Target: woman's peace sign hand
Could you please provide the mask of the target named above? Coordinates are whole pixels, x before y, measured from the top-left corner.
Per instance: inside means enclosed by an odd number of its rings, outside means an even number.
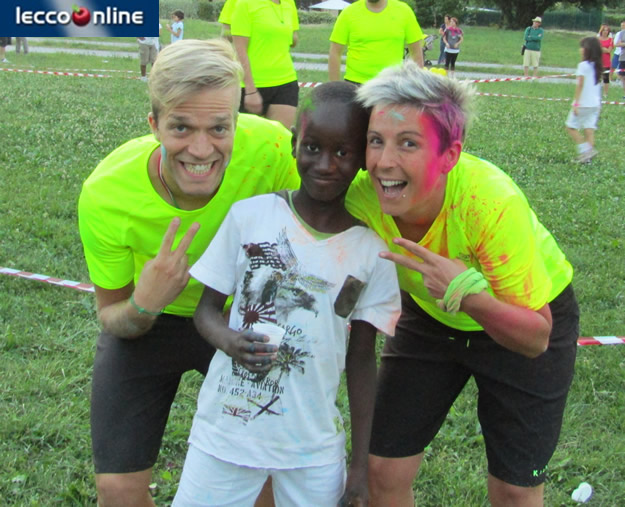
[[[421,273],[423,277],[423,282],[430,295],[437,299],[442,299],[451,281],[458,275],[467,269],[466,265],[458,259],[449,259],[432,252],[426,248],[412,241],[402,238],[394,238],[393,243],[402,247],[413,255],[404,255],[391,252],[381,252],[380,257],[390,260],[407,268]]]

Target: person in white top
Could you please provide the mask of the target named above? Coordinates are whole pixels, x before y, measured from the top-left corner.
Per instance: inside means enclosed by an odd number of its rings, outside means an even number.
[[[620,46],[617,46],[621,39],[621,34],[625,29],[625,19],[620,24],[621,30],[615,34],[613,38],[613,42],[614,50],[611,63],[610,74],[610,79],[611,81],[615,79],[614,75],[614,71],[618,69],[619,65],[619,58],[622,50]]]
[[[171,37],[170,41],[172,44],[184,38],[184,23],[183,25],[184,14],[182,10],[176,10],[172,12],[172,16],[173,23],[171,24],[167,23],[166,26],[167,30],[171,33]]]
[[[401,305],[395,265],[378,255],[388,248],[378,235],[345,210],[344,199],[350,184],[364,164],[368,111],[356,102],[357,86],[343,81],[326,83],[316,88],[297,120],[294,150],[302,183],[299,189],[254,197],[234,204],[208,248],[189,273],[206,286],[193,320],[200,334],[217,348],[200,393],[189,441],[190,446],[173,506],[252,506],[267,478],[271,476],[276,506],[307,505],[313,506],[366,505],[368,498],[368,456],[376,381],[376,330],[393,336]],[[335,397],[345,368],[351,420],[352,461],[345,476],[345,433]],[[284,335],[273,344],[257,324],[273,324]],[[229,294],[234,294],[228,325],[223,319],[223,307]]]
[[[159,48],[159,41],[161,26],[162,26],[159,22],[159,37],[137,37],[139,49],[140,69],[141,75],[140,79],[143,81],[147,81],[147,64],[153,65],[157,56]]]
[[[598,39],[593,36],[584,38],[580,42],[580,52],[582,61],[578,65],[576,73],[577,81],[572,107],[565,124],[569,134],[577,146],[578,156],[576,161],[580,163],[589,163],[598,152],[594,147],[594,133],[597,127],[597,122],[601,105],[602,50]],[[579,131],[583,129],[583,137]]]

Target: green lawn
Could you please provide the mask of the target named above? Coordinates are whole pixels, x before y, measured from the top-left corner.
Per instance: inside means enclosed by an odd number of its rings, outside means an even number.
[[[118,72],[106,79],[0,72],[0,265],[80,281],[88,281],[76,224],[76,206],[81,184],[102,157],[125,140],[150,132],[146,119],[149,103],[145,84]],[[598,158],[586,167],[570,163],[576,152],[563,127],[570,103],[538,100],[542,98],[572,98],[574,85],[518,82],[480,83],[478,91],[522,96],[527,98],[477,97],[476,116],[466,142],[466,150],[494,162],[512,175],[527,195],[540,218],[554,234],[576,269],[575,285],[582,312],[582,335],[625,335],[625,175],[622,152],[625,130],[623,106],[606,106],[602,112],[597,137]],[[90,377],[98,327],[92,294],[7,276],[0,276],[0,451],[0,505],[38,506],[61,505],[95,505],[88,420]],[[570,395],[560,444],[552,461],[546,488],[546,506],[574,506],[569,494],[583,480],[596,489],[590,505],[625,506],[625,390],[625,346],[579,348],[576,376]],[[484,450],[475,415],[475,387],[471,384],[458,400],[443,429],[429,449],[415,488],[419,506],[486,506]],[[189,373],[177,397],[154,476],[157,504],[168,505],[175,491],[186,449],[186,441],[201,377]],[[520,65],[520,32],[466,27],[466,47],[459,60]],[[8,55],[15,67],[35,69],[101,69],[131,71],[137,77],[138,63],[134,51],[122,58],[33,53],[18,59],[10,48]],[[578,59],[578,41],[582,34],[547,31],[543,65],[575,67]],[[302,27],[297,51],[327,53],[329,26]],[[187,36],[206,37],[218,33],[217,25],[188,20]],[[300,81],[324,81],[326,72],[299,72]],[[610,90],[612,101],[621,98],[620,88]],[[342,392],[338,403],[345,412],[346,400]]]

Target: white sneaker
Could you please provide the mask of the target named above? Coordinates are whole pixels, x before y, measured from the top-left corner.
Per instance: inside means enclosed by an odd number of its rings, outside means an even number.
[[[585,164],[591,162],[592,158],[598,154],[598,152],[596,149],[592,148],[592,149],[587,150],[579,154],[576,160],[576,162]]]
[[[148,82],[148,77],[146,76],[141,76],[139,79],[144,82]]]
[[[9,60],[8,61],[5,57],[4,59],[0,61],[0,63],[10,63]]]

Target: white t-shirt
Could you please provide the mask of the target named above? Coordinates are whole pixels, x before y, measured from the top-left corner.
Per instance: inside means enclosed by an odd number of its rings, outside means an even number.
[[[621,53],[622,48],[615,45],[619,42],[620,42],[622,35],[623,31],[618,31],[620,32],[617,32],[613,39],[613,43],[615,48],[613,54],[620,55]]]
[[[378,252],[388,250],[382,240],[364,225],[359,225],[325,239],[316,239],[295,216],[284,198],[275,194],[266,194],[235,203],[206,251],[189,272],[193,277],[223,294],[235,293],[228,326],[234,329],[244,329],[259,321],[270,321],[286,329],[274,368],[264,377],[249,372],[220,350],[216,352],[201,389],[189,441],[197,448],[219,459],[243,466],[280,469],[324,465],[338,462],[345,457],[345,436],[341,415],[334,402],[345,362],[349,321],[355,320],[367,321],[386,334],[392,335],[401,309],[395,264],[379,257]]]
[[[180,28],[180,35],[176,37],[172,32],[171,37],[171,43],[173,43],[183,39],[184,31],[184,26],[183,21],[176,21],[178,22],[174,22],[171,26],[172,31],[177,32]]]
[[[142,39],[137,39],[140,44],[148,45],[149,46],[156,45],[158,49],[158,42],[159,38],[157,37],[145,37]]]
[[[579,99],[578,98],[579,107],[600,107],[601,104],[602,82],[600,78],[598,83],[595,83],[595,69],[594,64],[588,61],[581,61],[577,67],[576,76],[583,76],[584,80],[582,90]]]

